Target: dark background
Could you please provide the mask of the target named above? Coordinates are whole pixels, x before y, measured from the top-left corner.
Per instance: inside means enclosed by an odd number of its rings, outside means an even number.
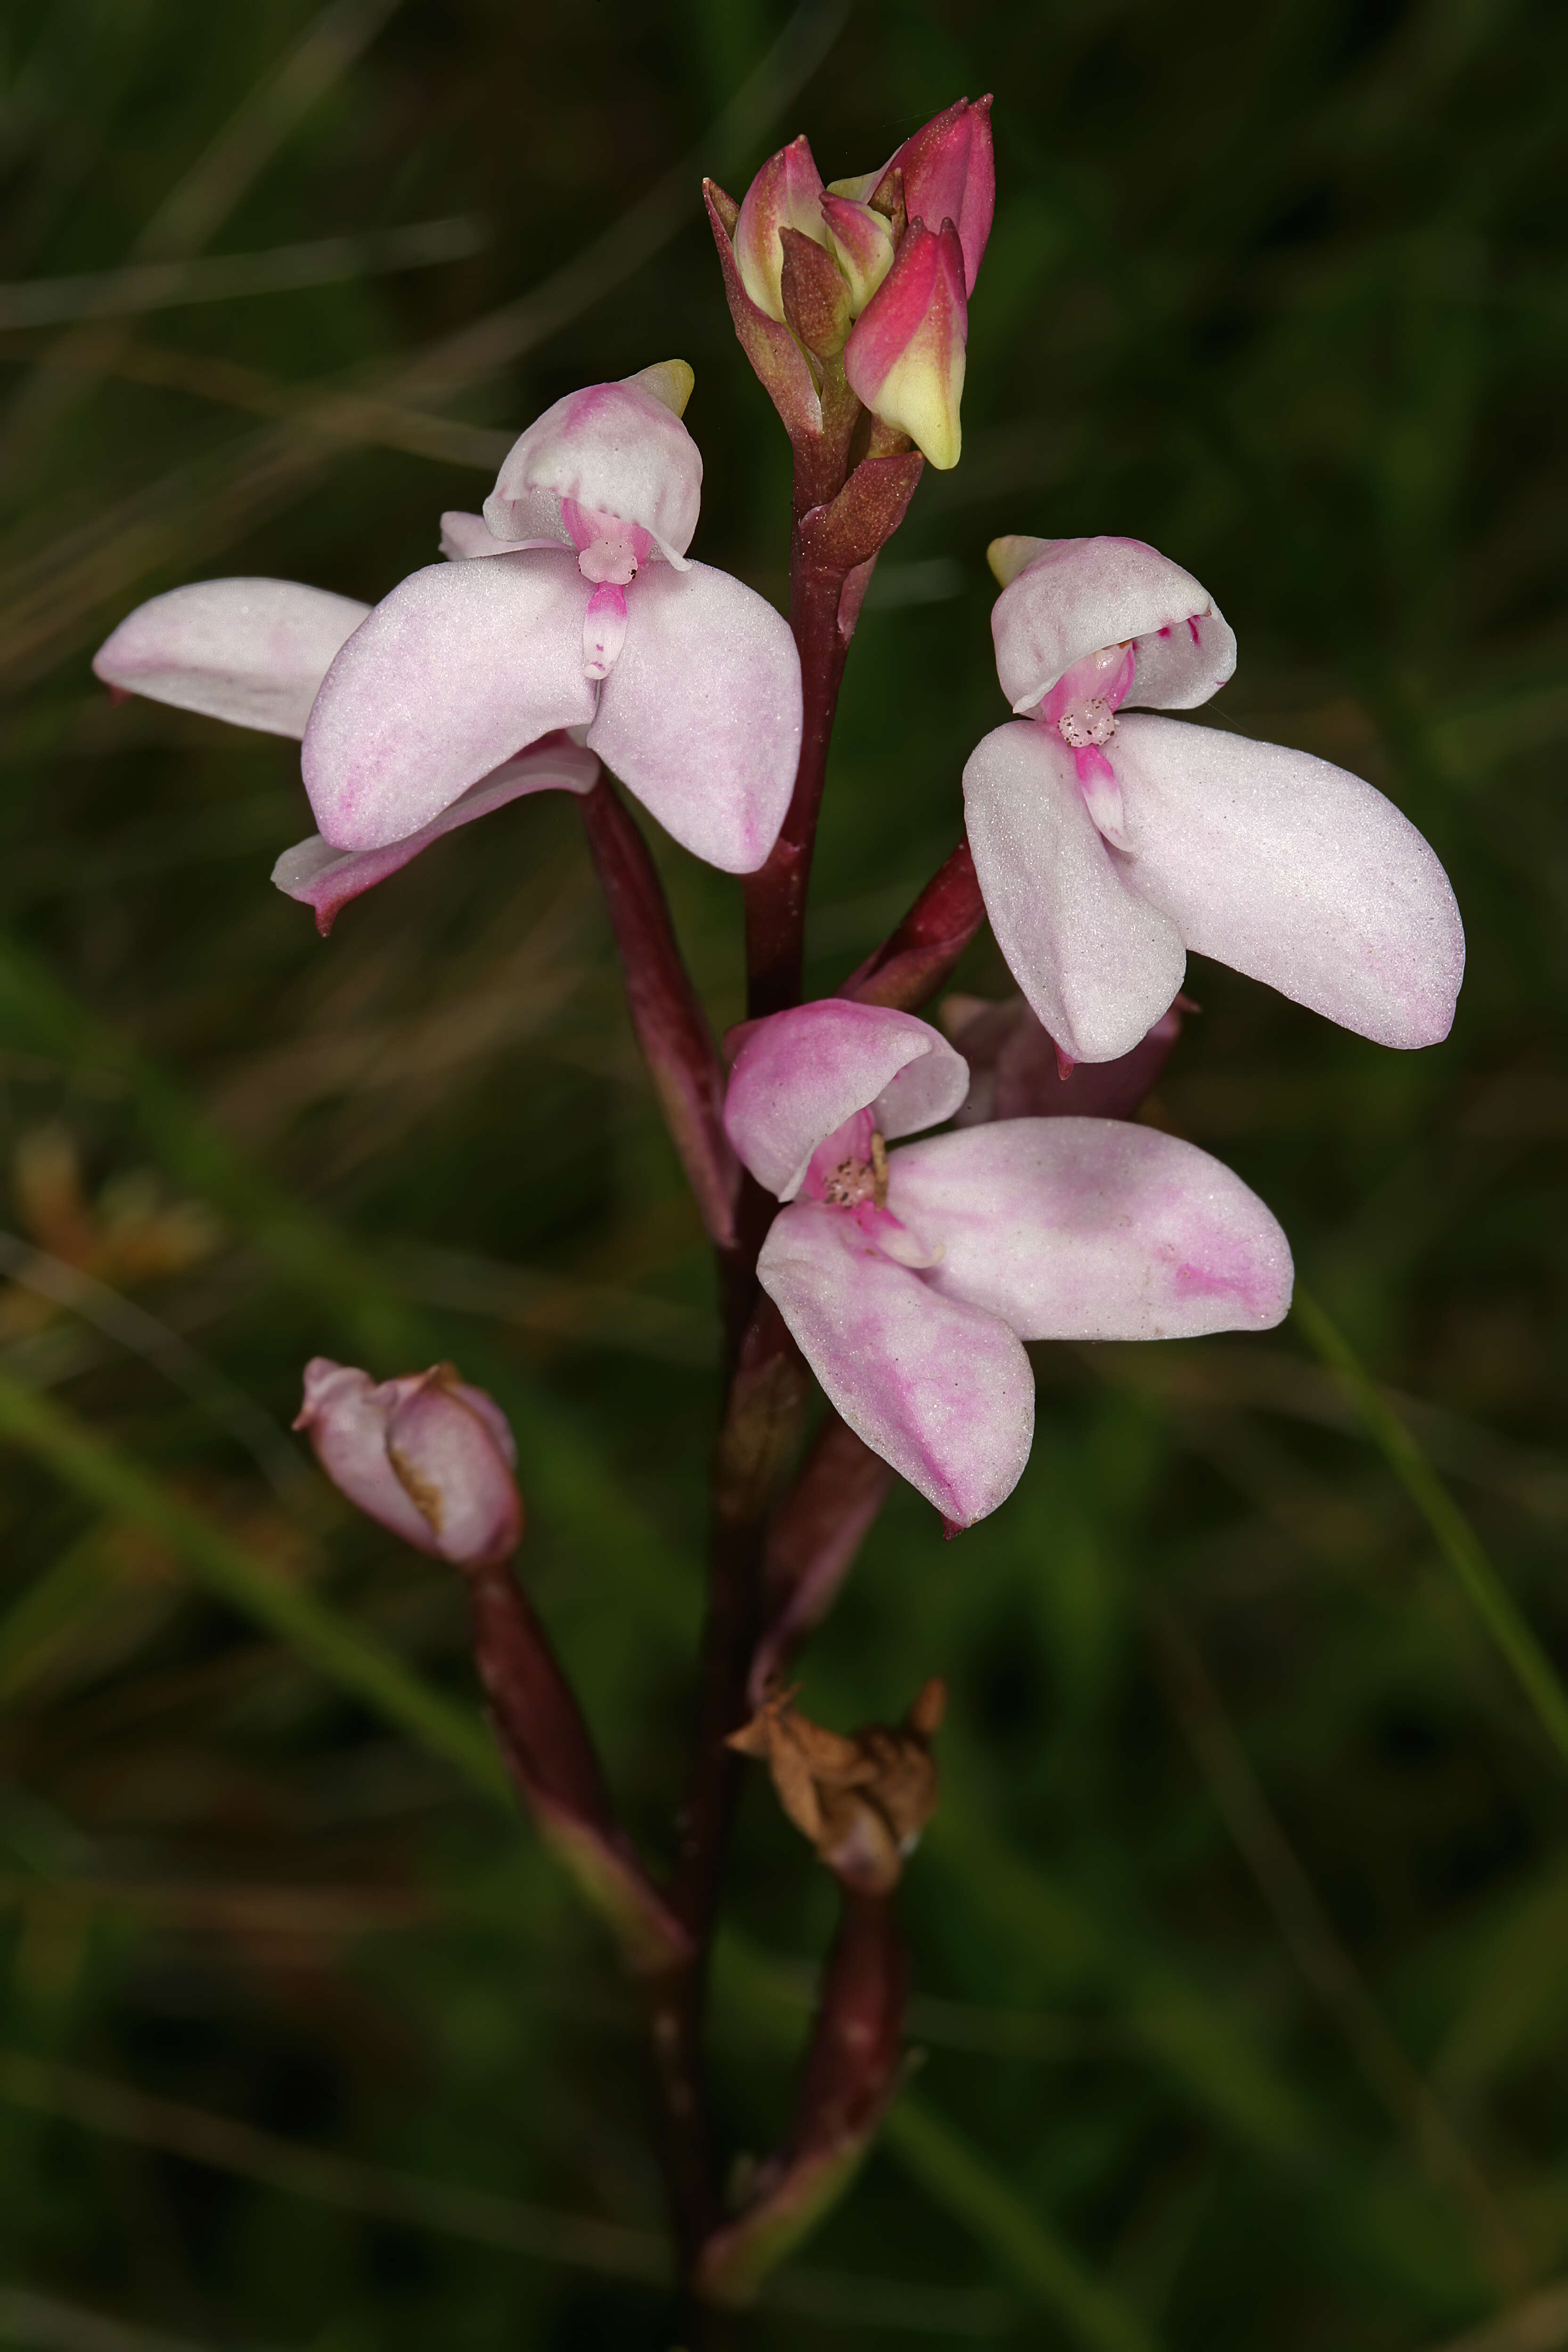
[[[785,19],[775,0],[12,0],[0,28],[0,1178],[7,1195],[0,1388],[68,1403],[93,1441],[65,1465],[8,1444],[0,1470],[0,2341],[84,2352],[668,2346],[650,2268],[659,2215],[631,2011],[603,1950],[525,1832],[199,1585],[145,1498],[172,1493],[279,1572],[313,1585],[467,1704],[471,1689],[457,1580],[350,1516],[280,1435],[318,1349],[392,1373],[449,1353],[512,1413],[533,1523],[523,1561],[641,1829],[666,1834],[699,1595],[702,1465],[716,1383],[710,1274],[638,1063],[571,805],[546,795],[452,838],[318,939],[267,874],[309,824],[292,746],[99,691],[90,651],[132,604],[187,577],[276,572],[373,599],[433,554],[439,510],[479,504],[510,436],[564,390],[682,354],[708,479],[696,551],[783,601],[788,452],[731,337],[696,183],[708,169],[732,188],[802,127],[826,177],[868,168],[951,98],[994,89],[999,209],[972,318],[962,466],[927,479],[881,571],[851,659],[823,837],[811,978],[826,989],[865,953],[955,838],[963,759],[1003,711],[990,656],[984,544],[997,531],[1136,534],[1193,569],[1238,629],[1241,671],[1209,716],[1340,760],[1395,797],[1445,858],[1469,931],[1470,970],[1451,1041],[1410,1056],[1378,1050],[1212,965],[1158,1100],[1163,1122],[1228,1160],[1281,1215],[1306,1279],[1397,1395],[1547,1644],[1568,1660],[1563,1570],[1563,744],[1564,12],[1547,5],[863,0]],[[900,1493],[806,1665],[804,1705],[838,1727],[898,1711],[929,1672],[952,1685],[943,1808],[906,1881],[926,2065],[850,2199],[776,2286],[758,2346],[1030,2344],[1258,2352],[1437,2347],[1568,2267],[1568,1786],[1421,1521],[1294,1326],[1258,1340],[1039,1350],[1040,1436],[1012,1502],[957,1545]],[[829,1892],[754,1774],[743,1812],[717,2028],[727,2129],[759,2150],[781,2129]],[[740,1012],[736,890],[658,845],[715,1017]],[[196,257],[201,299],[87,319],[80,286],[27,311],[19,283]],[[342,236],[332,282],[253,291],[211,264]],[[105,1499],[107,1443],[157,1483],[134,1512]],[[1488,2352],[1568,2343],[1568,2294],[1531,2335],[1487,2336]],[[458,216],[420,267],[378,236]],[[1005,985],[983,943],[963,984]]]

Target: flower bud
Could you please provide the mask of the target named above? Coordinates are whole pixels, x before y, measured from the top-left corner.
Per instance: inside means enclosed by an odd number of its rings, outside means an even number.
[[[956,226],[963,250],[966,294],[973,292],[991,228],[994,208],[994,165],[988,96],[974,103],[961,99],[921,129],[897,151],[889,168],[901,170],[907,215],[933,226],[950,220]]]
[[[742,284],[750,299],[773,320],[782,322],[785,317],[782,289],[783,251],[779,232],[788,226],[826,248],[828,241],[820,206],[823,185],[806,139],[803,134],[771,158],[760,168],[742,203],[732,242]]]
[[[954,993],[944,1000],[937,1015],[942,1029],[971,1066],[971,1091],[955,1118],[960,1128],[999,1120],[1060,1116],[1129,1120],[1137,1117],[1157,1083],[1181,1033],[1183,1014],[1196,1010],[1190,999],[1180,995],[1136,1046],[1115,1061],[1076,1064],[1064,1055],[1021,994],[998,1003]]]
[[[820,359],[840,352],[850,327],[851,303],[849,286],[828,249],[792,227],[778,232],[782,250],[781,295],[788,325],[803,346]]]
[[[888,219],[866,204],[830,191],[821,197],[821,212],[829,235],[830,247],[848,285],[850,316],[858,316],[877,292],[891,267],[894,257],[894,237]]]
[[[505,1559],[516,1549],[522,1531],[522,1506],[512,1474],[516,1450],[505,1417],[486,1392],[462,1383],[450,1364],[374,1385],[364,1371],[317,1357],[306,1367],[303,1404],[294,1426],[306,1432],[324,1471],[353,1504],[410,1544],[463,1567],[485,1566]]]
[[[963,254],[957,228],[950,217],[938,233],[913,217],[886,279],[855,325],[845,350],[845,370],[851,390],[881,422],[908,434],[933,467],[945,471],[957,464],[961,447],[960,404],[964,376],[967,306]]]

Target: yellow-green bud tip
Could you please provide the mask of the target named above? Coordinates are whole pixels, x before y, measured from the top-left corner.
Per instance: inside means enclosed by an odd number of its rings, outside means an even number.
[[[682,416],[694,385],[694,372],[684,360],[673,359],[653,364],[624,380],[643,388],[679,418]]]
[[[1037,537],[1008,533],[994,540],[987,548],[987,562],[1000,587],[1006,589],[1047,542]]]

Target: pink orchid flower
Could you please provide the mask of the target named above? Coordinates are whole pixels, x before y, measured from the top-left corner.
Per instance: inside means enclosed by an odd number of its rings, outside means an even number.
[[[566,396],[524,432],[504,462],[484,515],[443,518],[444,562],[413,574],[374,608],[292,582],[227,579],[180,588],[133,611],[100,649],[93,667],[110,687],[302,740],[304,779],[321,832],[279,861],[279,887],[315,906],[323,929],[342,902],[396,869],[443,833],[536,789],[591,790],[601,755],[679,843],[726,872],[752,872],[772,849],[792,793],[803,720],[799,662],[788,624],[763,598],[726,574],[686,557],[700,508],[701,457],[679,415],[692,385],[690,370],[676,361]]]
[[[489,1566],[510,1558],[521,1540],[524,1515],[513,1475],[517,1450],[506,1417],[487,1392],[461,1382],[450,1364],[375,1384],[364,1371],[317,1357],[306,1368],[302,1408],[293,1425],[306,1432],[325,1473],[355,1507],[421,1550],[466,1567]]]
[[[757,1273],[843,1421],[959,1528],[997,1508],[1021,1475],[1033,1435],[1033,1384],[1025,1339],[1150,1339],[1273,1327],[1288,1312],[1293,1279],[1289,1246],[1271,1213],[1235,1175],[1197,1148],[1146,1127],[1084,1118],[1019,1118],[963,1129],[888,1151],[888,1142],[953,1116],[970,1090],[969,1066],[932,1027],[900,1011],[829,999],[775,1015],[741,1030],[725,1108],[725,1126],[741,1160],[784,1203],[761,1252]]]
[[[1102,1062],[1128,1054],[1171,1003],[1182,983],[1188,950],[1215,958],[1374,1042],[1409,1049],[1447,1036],[1463,972],[1464,935],[1451,887],[1435,853],[1402,813],[1368,783],[1312,754],[1153,715],[1122,716],[1127,704],[1186,711],[1206,701],[1235,670],[1235,637],[1205,591],[1181,567],[1138,541],[1107,537],[1056,541],[1008,537],[993,544],[992,563],[1004,583],[992,619],[999,679],[1018,719],[988,734],[965,765],[968,834],[985,908],[1002,952],[1037,1014],[1069,1060]]]

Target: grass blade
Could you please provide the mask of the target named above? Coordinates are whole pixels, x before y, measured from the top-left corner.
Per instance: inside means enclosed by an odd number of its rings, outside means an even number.
[[[1123,2300],[1091,2273],[1068,2244],[1020,2197],[998,2171],[924,2102],[907,2095],[895,2106],[883,2125],[883,2137],[891,2152],[935,2200],[964,2223],[1040,2309],[1064,2324],[1087,2352],[1155,2352],[1154,2340]]]
[[[1552,1745],[1568,1764],[1568,1696],[1543,1647],[1496,1572],[1473,1527],[1435,1471],[1408,1427],[1390,1404],[1341,1329],[1314,1298],[1297,1286],[1293,1311],[1314,1349],[1339,1379],[1367,1431],[1430,1528],[1445,1558],[1499,1650],[1519,1681]]]

